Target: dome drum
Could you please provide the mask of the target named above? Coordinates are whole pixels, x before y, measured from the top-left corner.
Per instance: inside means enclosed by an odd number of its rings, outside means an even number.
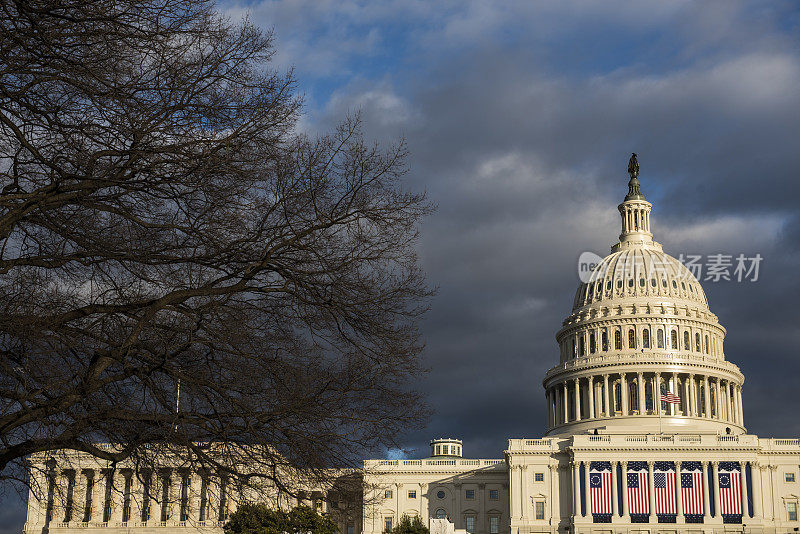
[[[712,433],[744,433],[741,391],[743,376],[737,372],[718,372],[700,369],[661,366],[648,369],[627,368],[591,369],[547,377],[545,387],[548,410],[548,435],[571,435],[599,430],[623,433],[689,432]]]

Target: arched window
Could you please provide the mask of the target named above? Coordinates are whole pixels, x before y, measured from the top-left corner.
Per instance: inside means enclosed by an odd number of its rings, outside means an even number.
[[[650,337],[649,328],[645,328],[642,333],[642,344],[643,348],[650,348]]]
[[[638,395],[638,385],[635,381],[629,385],[629,409],[633,409],[638,411],[639,406]]]
[[[704,344],[704,351],[707,355],[709,352],[709,336],[707,335],[705,335]]]
[[[596,352],[596,345],[595,334],[596,333],[592,332],[589,335],[589,349],[592,354]]]
[[[690,346],[689,333],[688,331],[684,331],[683,336],[683,340],[684,350],[688,351],[692,348]]]
[[[678,341],[677,332],[678,331],[675,330],[671,331],[671,347],[674,351],[678,349]]]
[[[636,334],[634,329],[630,329],[629,331],[628,340],[628,348],[632,349],[636,348]]]
[[[444,509],[440,508],[436,510],[435,514],[435,518],[438,519],[446,519],[447,515],[446,511]]]
[[[695,333],[695,351],[699,353],[701,352],[701,337],[699,333]]]
[[[614,392],[614,412],[620,411],[621,413],[622,408],[621,385],[619,382],[615,382],[613,390]]]
[[[609,348],[608,341],[608,333],[606,329],[603,329],[601,336],[601,343],[602,347],[601,350],[605,352],[606,350],[607,352]]]
[[[585,336],[581,335],[578,339],[579,343],[579,355],[584,357],[585,353],[585,344],[584,337]]]
[[[617,350],[622,350],[621,334],[620,330],[615,330],[614,335],[614,339],[615,349]]]
[[[657,347],[660,348],[664,348],[664,333],[662,329],[658,329],[657,332]]]
[[[644,386],[645,394],[645,410],[653,411],[653,403],[652,386],[651,382],[648,378],[645,382],[645,388]]]

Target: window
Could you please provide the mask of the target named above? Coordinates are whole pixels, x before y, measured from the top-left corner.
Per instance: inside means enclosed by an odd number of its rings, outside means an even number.
[[[385,532],[389,532],[392,530],[393,526],[393,518],[391,517],[385,517],[384,520],[384,530]]]
[[[791,472],[787,472],[786,474],[785,472],[785,482],[795,482],[795,473]]]
[[[629,400],[628,405],[629,403],[629,409],[636,410],[638,411],[639,406],[638,397],[638,383],[634,382],[629,385]]]
[[[466,489],[465,492],[465,497],[467,500],[471,500],[475,498],[475,490],[473,489]]]
[[[707,335],[705,335],[704,344],[704,351],[707,355],[709,352],[709,336]]]
[[[416,490],[409,490],[408,493],[408,498],[411,499],[416,499]]]
[[[435,514],[435,518],[439,519],[443,519],[447,518],[447,514],[445,510],[441,508],[440,508],[436,510]]]
[[[355,529],[353,524],[348,524],[347,527],[347,534],[355,534]]]
[[[695,351],[699,353],[700,351],[701,353],[701,338],[699,333],[695,333]]]
[[[690,349],[689,332],[684,330],[683,337],[684,350],[689,351]]]
[[[537,482],[543,482],[544,480],[544,473],[535,473],[534,476],[534,481]]]
[[[614,335],[615,350],[622,350],[621,334],[619,330],[615,330]]]
[[[614,411],[620,411],[620,413],[622,409],[621,396],[621,383],[615,383],[613,387],[614,397],[613,396],[614,402]]]
[[[490,489],[489,492],[489,499],[492,500],[499,500],[499,490],[494,489]]]
[[[473,515],[467,515],[465,519],[466,529],[467,533],[474,533],[475,531],[475,516]]]
[[[582,334],[579,338],[579,355],[584,357],[585,353],[585,344],[584,337]]]
[[[789,521],[797,521],[797,503],[795,502],[790,502],[788,503],[787,504],[787,516]]]
[[[500,518],[497,516],[491,516],[489,519],[489,533],[492,534],[499,534],[499,528]]]
[[[601,339],[602,348],[601,349],[603,352],[608,351],[609,347],[608,342],[608,334],[606,329],[605,328],[602,332]]]
[[[191,480],[188,475],[183,475],[181,479],[180,510],[180,521],[187,521],[189,517],[189,491]]]
[[[634,329],[630,329],[629,331],[628,338],[628,348],[636,348],[636,334]]]
[[[393,490],[385,490],[384,494],[384,498],[387,499],[392,499],[393,497]]]
[[[535,503],[535,519],[539,520],[543,520],[545,515],[544,506],[545,503],[542,501],[538,501],[536,502]]]
[[[639,286],[641,287],[645,287],[646,281],[645,283],[645,279],[641,278],[640,278],[639,282]]]
[[[632,278],[631,278],[629,279],[628,280],[628,287],[631,288],[634,286],[634,283]]]
[[[595,336],[594,332],[593,332],[589,334],[589,343],[590,353],[595,353],[596,351],[596,345]]]
[[[676,329],[671,332],[671,347],[674,351],[678,349],[677,333]]]
[[[436,455],[440,455],[441,453],[441,447],[440,445],[436,445],[435,449],[435,453]]]
[[[643,348],[650,348],[650,336],[649,329],[645,328],[642,333],[642,344]]]
[[[659,329],[657,331],[657,347],[660,348],[664,348],[664,334],[663,330]]]
[[[436,495],[438,499],[444,499],[445,497],[445,493],[443,490],[439,490]]]

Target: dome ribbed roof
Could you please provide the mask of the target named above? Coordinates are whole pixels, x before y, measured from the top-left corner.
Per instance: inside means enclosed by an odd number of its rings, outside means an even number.
[[[610,306],[614,305],[614,301],[632,298],[653,297],[656,303],[666,299],[672,301],[682,300],[708,307],[706,296],[700,284],[688,268],[675,258],[654,247],[632,247],[614,252],[602,260],[593,270],[587,283],[581,283],[576,294],[572,312],[591,304],[600,303]]]

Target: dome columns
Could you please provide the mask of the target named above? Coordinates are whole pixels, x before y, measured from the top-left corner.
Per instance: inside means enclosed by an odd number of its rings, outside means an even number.
[[[596,429],[633,433],[651,433],[660,427],[658,419],[662,419],[665,431],[723,432],[730,428],[743,433],[741,386],[738,380],[715,374],[696,373],[679,370],[665,372],[657,368],[652,370],[640,370],[594,373],[550,378],[546,384],[546,396],[548,404],[548,435],[590,432]],[[678,397],[678,402],[670,403],[661,400],[661,389]]]

